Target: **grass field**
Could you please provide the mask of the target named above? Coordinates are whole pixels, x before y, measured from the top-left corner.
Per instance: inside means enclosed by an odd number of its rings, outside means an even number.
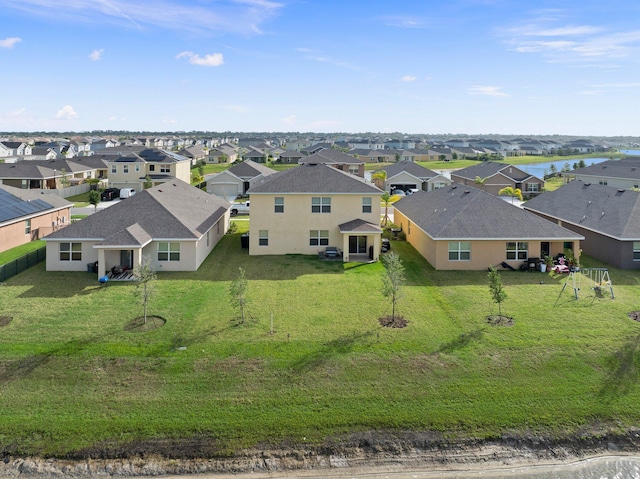
[[[308,256],[250,257],[240,246],[239,235],[249,223],[240,221],[239,233],[225,237],[197,273],[159,273],[148,312],[166,319],[166,326],[147,332],[129,332],[124,326],[143,311],[133,296],[134,283],[113,283],[100,288],[93,273],[45,273],[43,263],[0,285],[0,315],[13,318],[9,324],[0,328],[0,449],[15,454],[63,455],[74,451],[155,439],[209,438],[220,455],[253,445],[312,445],[356,431],[438,431],[450,437],[490,437],[522,431],[553,435],[597,425],[622,429],[639,423],[640,324],[627,318],[627,312],[640,309],[639,273],[610,270],[616,298],[598,297],[584,278],[577,301],[570,284],[560,296],[566,278],[542,273],[502,272],[508,296],[501,309],[516,321],[512,327],[489,327],[485,316],[498,311],[490,301],[486,272],[435,272],[406,242],[391,243],[406,265],[407,283],[398,309],[410,322],[405,329],[382,329],[376,319],[390,312],[390,301],[380,295],[382,265],[326,262]],[[249,280],[251,322],[237,325],[238,312],[229,306],[228,287],[242,266]]]

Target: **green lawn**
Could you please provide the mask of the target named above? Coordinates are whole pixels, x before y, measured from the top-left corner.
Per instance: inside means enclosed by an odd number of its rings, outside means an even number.
[[[11,249],[0,253],[0,265],[6,264],[31,252],[41,248],[45,246],[45,242],[42,240],[36,240]]]
[[[128,332],[123,327],[143,311],[133,298],[134,283],[113,283],[100,288],[93,273],[45,273],[43,263],[7,281],[0,289],[0,314],[14,319],[0,330],[0,449],[17,454],[66,454],[96,445],[106,446],[150,439],[211,438],[212,449],[224,455],[246,446],[315,444],[356,431],[437,431],[452,437],[490,437],[521,431],[556,434],[579,431],[591,425],[625,428],[640,422],[638,371],[640,364],[640,324],[627,318],[627,312],[640,309],[638,273],[611,270],[616,298],[596,298],[586,279],[582,281],[579,301],[574,299],[570,286],[559,296],[566,278],[540,273],[502,272],[508,296],[501,310],[515,318],[514,327],[489,327],[484,317],[498,310],[490,301],[486,272],[436,272],[406,242],[391,243],[403,260],[408,279],[399,309],[410,322],[406,329],[382,329],[376,319],[390,312],[390,301],[380,295],[382,265],[325,262],[309,256],[249,257],[238,238],[249,222],[239,221],[239,233],[225,237],[197,273],[159,273],[149,312],[167,319],[164,327],[148,332]],[[228,285],[242,267],[249,279],[251,324],[235,325],[238,313],[228,305]]]

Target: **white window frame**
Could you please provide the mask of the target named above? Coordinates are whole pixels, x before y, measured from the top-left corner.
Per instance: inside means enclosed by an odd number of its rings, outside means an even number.
[[[124,164],[123,167],[123,174],[128,174],[129,172],[129,166],[128,164]]]
[[[311,213],[331,213],[331,197],[312,197],[312,204]]]
[[[27,235],[31,234],[31,219],[26,219],[25,222],[25,235]]]
[[[309,246],[329,246],[329,230],[310,230],[309,241]]]
[[[161,163],[160,168],[160,173],[171,173],[171,166],[169,165],[162,165]]]
[[[540,190],[539,186],[541,186],[537,183],[526,183],[525,190],[525,192],[539,192]]]
[[[111,164],[111,174],[117,174],[117,165],[113,164],[112,166]]]
[[[277,213],[284,213],[284,197],[274,197],[274,212]]]
[[[372,211],[372,197],[363,197],[362,200],[362,213],[371,213]]]
[[[528,242],[516,241],[512,241],[510,242],[506,242],[506,260],[517,260],[526,261],[528,258]]]
[[[82,261],[82,243],[76,242],[61,242],[59,245],[59,261],[69,261],[73,262],[78,261]]]
[[[259,230],[258,241],[259,246],[269,246],[269,235],[268,230]]]
[[[158,245],[157,256],[159,262],[179,262],[181,253],[180,248],[180,242],[159,242]]]
[[[449,261],[471,261],[471,241],[450,241],[448,245],[448,257]],[[456,257],[451,257],[453,253]]]

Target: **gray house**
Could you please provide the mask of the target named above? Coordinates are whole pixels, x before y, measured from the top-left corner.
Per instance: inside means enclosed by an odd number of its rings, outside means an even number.
[[[554,191],[545,193],[525,203],[523,207],[527,210],[557,223],[585,237],[581,245],[583,252],[612,266],[623,269],[640,269],[640,193],[633,191],[577,181],[573,181]]]
[[[276,173],[276,171],[262,164],[254,162],[250,160],[246,160],[236,164],[230,168],[222,172],[205,177],[207,185],[207,192],[227,199],[231,201],[237,197],[243,195],[257,182],[266,177]]]

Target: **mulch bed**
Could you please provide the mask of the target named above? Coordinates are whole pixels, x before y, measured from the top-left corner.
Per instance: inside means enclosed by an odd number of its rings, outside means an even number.
[[[634,319],[632,320],[639,321],[640,323],[640,311],[633,311],[628,313],[629,318]]]
[[[383,327],[396,328],[403,328],[407,327],[408,321],[404,317],[398,316],[394,318],[391,316],[387,316],[379,318],[379,322]]]
[[[151,316],[147,315],[146,323],[143,316],[134,318],[133,320],[124,325],[124,329],[125,331],[137,333],[138,332],[146,332],[161,328],[166,324],[166,320],[164,318],[157,316]]]
[[[514,323],[513,318],[508,316],[502,315],[492,315],[487,317],[487,323],[493,326],[512,326]]]
[[[11,322],[13,318],[9,316],[0,316],[0,327],[2,327],[6,326]]]

